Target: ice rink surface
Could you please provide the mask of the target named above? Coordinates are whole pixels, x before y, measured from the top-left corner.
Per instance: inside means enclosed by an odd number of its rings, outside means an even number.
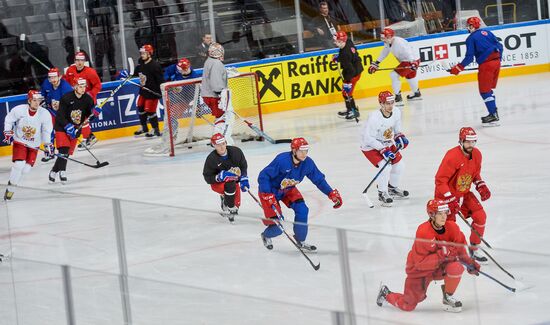
[[[310,256],[322,266],[316,273],[283,235],[274,240],[274,251],[266,251],[261,242],[260,208],[244,193],[238,221],[232,226],[218,215],[219,199],[202,178],[203,163],[211,148],[180,149],[174,158],[143,157],[143,150],[159,140],[129,138],[99,142],[92,151],[111,165],[96,170],[68,162],[68,184],[48,185],[47,174],[53,163],[38,163],[20,185],[49,191],[19,189],[10,203],[0,203],[0,252],[12,249],[15,260],[0,265],[0,324],[16,324],[16,311],[19,324],[64,324],[65,318],[59,264],[71,264],[77,324],[122,324],[114,225],[110,197],[128,200],[121,203],[128,260],[131,309],[133,324],[331,324],[330,310],[344,311],[336,227],[346,228],[357,324],[550,324],[550,219],[546,208],[550,198],[550,95],[550,73],[500,79],[496,95],[502,126],[482,129],[480,117],[487,114],[474,82],[422,90],[423,99],[402,106],[404,132],[411,142],[403,154],[406,167],[400,186],[410,191],[411,198],[396,202],[392,208],[379,207],[374,187],[369,193],[376,207],[369,210],[360,193],[377,172],[359,150],[359,133],[368,113],[379,106],[374,98],[357,100],[361,113],[361,124],[340,119],[335,115],[344,103],[264,115],[265,128],[273,138],[305,137],[310,143],[310,154],[331,185],[342,193],[344,204],[339,210],[306,179],[299,187],[310,209],[308,242],[317,245],[319,252]],[[459,128],[472,125],[478,133],[478,147],[483,155],[482,176],[492,192],[491,199],[483,203],[488,216],[485,237],[495,249],[489,252],[520,281],[516,282],[491,263],[481,268],[501,281],[524,290],[512,293],[487,278],[464,274],[456,295],[465,306],[459,315],[442,312],[440,284],[429,286],[427,299],[409,314],[388,305],[380,308],[374,303],[380,282],[386,283],[392,291],[403,292],[405,261],[418,225],[427,219],[424,205],[433,195],[435,173],[445,152],[457,145]],[[280,152],[289,150],[288,144],[250,142],[239,144],[247,157],[252,188],[257,191],[257,174]],[[6,184],[11,166],[10,158],[1,158],[0,176]],[[86,152],[77,152],[75,158],[95,162]],[[468,239],[469,231],[463,221],[457,221]],[[288,219],[292,220],[291,210],[282,208]],[[163,208],[149,203],[173,206]],[[76,194],[106,197],[84,197]]]

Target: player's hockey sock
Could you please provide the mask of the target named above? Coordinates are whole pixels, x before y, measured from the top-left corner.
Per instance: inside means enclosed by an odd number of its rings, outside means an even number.
[[[299,199],[291,204],[291,208],[295,211],[295,223],[293,228],[296,239],[301,242],[305,241],[306,237],[307,237],[308,229],[307,225],[303,225],[308,223],[308,217],[309,209],[303,200],[304,199]]]
[[[67,160],[62,158],[58,157],[55,162],[53,168],[52,166],[52,171],[57,172],[61,171],[62,170],[66,170],[67,162]],[[62,147],[58,149],[59,154],[64,156],[67,157],[69,156],[69,147]]]
[[[445,268],[446,274],[444,278],[445,288],[445,292],[452,295],[456,290],[461,279],[462,274],[464,271],[464,267],[458,262],[450,262]]]
[[[24,166],[25,166],[25,161],[21,160],[18,160],[13,163],[13,165],[11,169],[9,180],[11,184],[15,185],[19,184],[20,179],[22,175]]]
[[[143,107],[138,107],[138,114],[141,126],[142,126],[142,130],[145,132],[148,132],[147,117],[147,113],[145,112]]]
[[[412,92],[415,93],[418,91],[419,91],[418,84],[418,80],[416,76],[415,78],[407,79],[407,81],[410,87]]]
[[[400,93],[401,89],[401,84],[400,77],[398,73],[394,71],[393,70],[390,74],[390,77],[392,81],[392,89],[394,93],[395,94],[396,94]]]
[[[149,122],[150,122],[151,126],[154,130],[159,130],[159,125],[158,118],[156,114],[157,113],[147,113]]]
[[[397,187],[399,187],[400,182],[400,178],[404,167],[403,162],[401,159],[398,163],[391,165],[391,169],[390,173],[389,182],[392,186]]]
[[[481,96],[484,101],[485,104],[487,109],[490,114],[495,114],[497,110],[496,104],[496,100],[493,91],[491,90],[490,92],[484,93],[480,93]]]
[[[224,203],[227,207],[232,208],[235,206],[236,183],[236,182],[232,181],[233,182],[225,182],[224,187]]]
[[[266,237],[271,238],[276,237],[282,234],[282,230],[276,225],[270,225],[263,232]]]

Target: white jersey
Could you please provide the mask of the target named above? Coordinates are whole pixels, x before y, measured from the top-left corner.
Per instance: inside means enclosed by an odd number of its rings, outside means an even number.
[[[4,131],[14,130],[14,141],[21,143],[33,148],[38,148],[43,143],[50,143],[51,135],[53,127],[51,114],[44,107],[39,107],[36,113],[32,116],[29,114],[29,105],[20,105],[11,110],[5,117],[4,126]]]
[[[408,62],[415,61],[419,59],[419,54],[408,41],[400,37],[394,36],[391,45],[386,43],[385,42],[384,47],[380,55],[376,61],[381,62],[388,56],[390,52],[394,55],[399,62],[407,61]]]
[[[401,132],[401,113],[398,108],[394,108],[390,117],[384,117],[380,109],[370,113],[364,124],[361,136],[361,149],[364,151],[373,150],[381,150],[394,144],[394,137]]]

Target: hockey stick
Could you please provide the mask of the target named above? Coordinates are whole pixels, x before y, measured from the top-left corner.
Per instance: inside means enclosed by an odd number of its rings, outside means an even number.
[[[501,65],[500,68],[506,68],[511,67],[524,66],[527,64],[523,63],[516,63],[518,64],[513,64]],[[478,67],[469,68],[465,68],[464,70],[461,71],[475,71],[479,69],[479,65]],[[448,72],[449,72],[452,70],[450,69],[445,70]]]
[[[349,94],[345,91],[341,92],[344,94],[345,99],[346,103],[348,103],[351,107],[351,100]],[[356,123],[360,123],[359,122],[357,115],[358,112],[355,106],[352,106],[352,109],[351,109],[354,115]],[[338,66],[338,70],[343,83],[344,81],[344,80],[340,65],[339,63]]]
[[[45,69],[50,70],[50,67],[48,66],[35,56],[26,49],[25,41],[26,37],[26,35],[24,34],[20,34],[20,39],[22,46],[23,51],[32,58],[38,63],[44,67]]]
[[[494,262],[496,266],[513,279],[515,280],[515,277],[509,272],[500,265],[486,250],[481,247],[477,247],[482,250],[482,251],[490,260]],[[479,233],[465,218],[459,210],[458,214],[461,218],[472,230],[482,241],[484,243],[490,248],[492,248],[483,238]]]
[[[100,163],[99,159],[94,155],[90,149],[77,138],[77,142],[82,145],[83,149],[84,147],[86,151],[88,151],[93,158],[96,159],[96,165],[108,164],[108,162],[106,161],[102,163]]]
[[[511,287],[503,283],[492,276],[480,270],[478,272],[488,278],[494,281],[510,291],[515,293],[516,292],[516,288]],[[468,270],[473,270],[474,268],[470,265],[462,261],[459,262],[464,265]]]
[[[53,156],[70,161],[87,166],[88,167],[95,168],[95,169],[103,167],[109,165],[109,162],[105,161],[106,162],[99,163],[99,161],[96,162],[96,165],[87,164],[87,163],[77,160],[73,158],[67,157],[63,155],[58,153],[54,153]],[[36,150],[39,150],[45,153],[47,153],[48,152],[44,149],[40,148],[35,148],[25,145],[28,148]]]
[[[281,216],[274,205],[272,205],[272,209],[273,209],[277,217],[278,218],[274,220],[270,219],[268,219],[274,221],[275,223],[279,228],[293,244],[301,253],[307,260],[314,270],[318,271],[320,267],[320,263],[316,264],[313,263],[313,262],[302,249],[292,238],[286,231],[282,224],[281,223],[282,218]],[[263,208],[261,204],[257,198],[252,194],[250,190],[246,191],[263,210]]]
[[[370,208],[374,208],[374,204],[372,202],[368,197],[367,192],[370,187],[375,181],[383,171],[388,165],[391,161],[389,158],[379,171],[370,182],[367,186],[362,193],[362,194],[366,200]],[[400,150],[398,149],[394,152],[393,153],[395,154]]]
[[[272,144],[286,143],[290,143],[293,141],[290,139],[280,139],[276,140],[272,138],[252,123],[240,116],[237,112],[233,111],[233,115],[234,114],[246,124],[255,132],[261,137],[262,137]]]
[[[149,92],[154,95],[159,97],[162,98],[162,96],[161,94],[150,89],[137,83],[133,81],[129,80],[128,82],[131,84],[135,85]]]

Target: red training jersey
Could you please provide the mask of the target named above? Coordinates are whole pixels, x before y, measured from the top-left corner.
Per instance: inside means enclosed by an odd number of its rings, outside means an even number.
[[[63,77],[70,85],[74,87],[78,78],[82,78],[87,80],[87,86],[86,90],[93,99],[96,104],[96,100],[97,94],[101,91],[102,87],[101,81],[96,71],[92,68],[86,66],[80,71],[78,71],[75,65],[70,65]]]
[[[442,266],[440,262],[437,250],[441,248],[442,244],[437,244],[436,241],[443,241],[462,244],[466,244],[464,235],[456,223],[451,221],[446,222],[442,231],[436,231],[429,220],[420,225],[417,229],[416,235],[416,239],[407,257],[406,272],[409,277],[414,278],[421,278],[433,273]],[[464,247],[460,246],[448,245],[447,247],[453,256],[462,257],[466,256],[466,251]]]
[[[447,151],[440,165],[435,177],[435,193],[434,197],[437,199],[443,199],[445,193],[449,192],[458,198],[463,196],[470,191],[471,185],[474,181],[481,180],[480,172],[481,168],[482,156],[480,151],[475,146],[470,157],[465,156],[460,146],[458,146]]]

